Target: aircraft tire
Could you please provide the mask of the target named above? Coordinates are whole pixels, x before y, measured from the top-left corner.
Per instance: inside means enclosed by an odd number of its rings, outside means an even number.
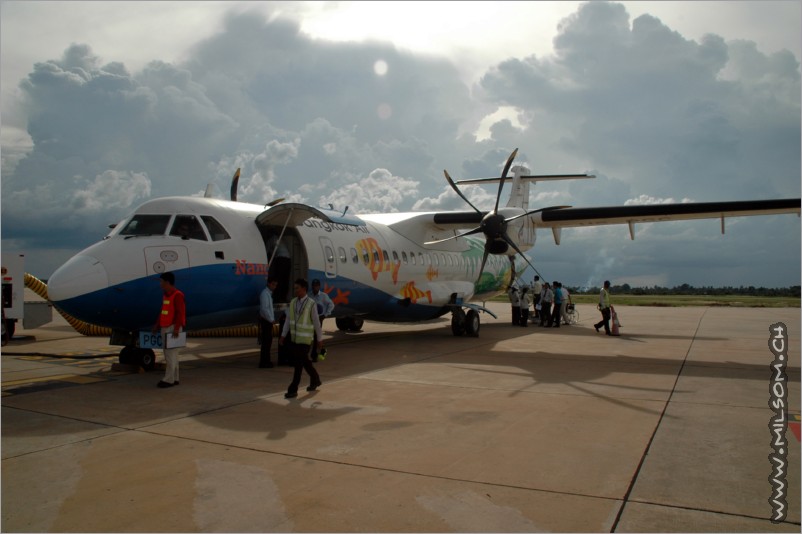
[[[480,318],[478,312],[472,309],[467,312],[465,324],[466,330],[466,334],[470,337],[478,337],[479,333],[480,325]]]
[[[136,354],[137,348],[130,346],[126,346],[121,349],[118,357],[119,363],[126,365],[131,365],[136,363]]]
[[[151,349],[139,349],[139,363],[146,371],[150,371],[155,369],[156,359],[155,352]]]
[[[346,332],[357,332],[361,331],[364,321],[363,319],[355,317],[339,317],[334,320],[338,329],[338,330]]]
[[[460,337],[464,335],[466,331],[466,316],[464,311],[460,308],[452,312],[451,328],[454,336]]]
[[[4,339],[6,342],[12,339],[14,335],[16,326],[16,320],[12,319],[6,319],[4,323],[5,330]]]

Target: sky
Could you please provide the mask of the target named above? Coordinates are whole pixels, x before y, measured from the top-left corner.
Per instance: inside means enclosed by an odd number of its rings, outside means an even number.
[[[796,198],[800,197],[800,62],[802,43],[802,5],[799,1],[675,2],[58,2],[0,1],[0,249],[26,254],[26,271],[44,279],[74,254],[102,238],[112,225],[148,199],[170,195],[201,195],[210,182],[225,199],[234,169],[242,167],[239,200],[263,204],[279,197],[315,205],[345,207],[356,213],[471,209],[445,183],[443,168],[455,179],[497,176],[512,149],[533,174],[592,172],[596,179],[535,185],[529,207],[560,205],[583,207],[670,202]],[[785,287],[800,284],[800,218],[787,215],[730,219],[722,236],[718,219],[637,225],[634,242],[626,225],[564,230],[558,247],[546,229],[528,255],[544,278],[573,286],[612,284]],[[481,209],[493,209],[495,187],[465,186],[462,191]]]

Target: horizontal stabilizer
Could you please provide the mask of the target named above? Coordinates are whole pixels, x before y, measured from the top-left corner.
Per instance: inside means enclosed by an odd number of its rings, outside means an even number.
[[[583,208],[568,208],[543,211],[538,224],[549,227],[574,227],[613,224],[626,224],[663,221],[778,214],[793,213],[800,214],[800,199],[789,199],[761,200],[694,203],[639,205]]]

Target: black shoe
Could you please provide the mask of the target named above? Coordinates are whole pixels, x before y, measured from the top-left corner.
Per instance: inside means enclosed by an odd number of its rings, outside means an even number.
[[[309,391],[316,391],[318,387],[322,385],[322,382],[319,382],[315,384],[312,384],[306,388],[308,392]]]
[[[271,362],[269,362],[265,364],[259,364],[258,368],[273,368],[274,366],[275,365]]]
[[[600,327],[595,325],[594,326],[594,327],[597,333],[600,331]]]
[[[297,397],[297,392],[289,392],[285,393],[284,397],[288,399]]]
[[[174,387],[173,386],[174,384],[163,381],[160,381],[157,383],[157,387],[162,388]]]
[[[177,386],[180,385],[180,382],[177,380],[173,382],[173,386]]]

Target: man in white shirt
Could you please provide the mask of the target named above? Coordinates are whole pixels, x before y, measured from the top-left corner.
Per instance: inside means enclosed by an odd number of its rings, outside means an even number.
[[[540,313],[537,306],[540,302],[543,285],[538,274],[534,278],[532,291],[534,308],[534,318],[540,318]]]

